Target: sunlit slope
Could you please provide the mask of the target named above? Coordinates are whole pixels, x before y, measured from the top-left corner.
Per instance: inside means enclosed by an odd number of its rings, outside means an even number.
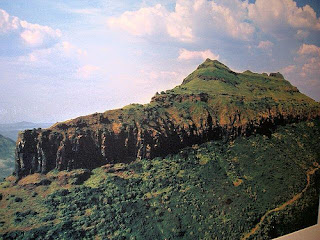
[[[273,102],[289,101],[289,103],[299,102],[307,104],[318,105],[314,100],[303,94],[301,94],[297,88],[291,85],[289,81],[285,80],[280,73],[262,74],[252,72],[248,70],[242,73],[237,73],[232,71],[228,67],[216,60],[207,59],[204,63],[200,65],[197,69],[186,78],[184,80],[182,84],[172,90],[176,93],[194,93],[194,94],[203,92],[215,96],[223,95],[228,96],[231,98],[239,99],[243,98],[244,102],[251,101],[259,101],[263,100]]]

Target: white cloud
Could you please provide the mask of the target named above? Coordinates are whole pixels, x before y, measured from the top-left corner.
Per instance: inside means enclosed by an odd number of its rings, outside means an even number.
[[[280,70],[280,72],[286,75],[294,72],[297,68],[295,65],[290,65]]]
[[[35,64],[40,65],[58,63],[67,58],[72,59],[76,59],[87,55],[86,51],[83,50],[78,48],[70,43],[70,42],[65,41],[56,44],[53,46],[49,48],[38,49],[34,50],[30,53],[24,56],[19,57],[19,62],[26,64]]]
[[[12,68],[18,67],[21,72],[20,76],[27,75],[22,72],[30,72],[28,78],[32,75],[42,74],[42,80],[54,75],[54,79],[64,76],[64,77],[69,76],[70,79],[77,77],[87,78],[93,75],[98,69],[98,68],[88,63],[86,58],[87,52],[75,46],[68,41],[62,41],[62,34],[60,30],[51,28],[51,27],[38,24],[34,24],[9,15],[6,11],[0,9],[0,34],[10,34],[10,38],[19,39],[23,44],[20,46],[14,46],[8,41],[9,47],[13,48],[17,47],[17,55],[6,62]],[[15,79],[20,79],[18,72]],[[81,64],[84,66],[80,68]],[[18,55],[19,53],[24,55]]]
[[[267,40],[268,41],[260,41],[258,45],[258,48],[262,49],[267,50],[271,49],[274,45],[273,43]]]
[[[21,31],[22,31],[20,35],[24,41],[28,44],[33,45],[40,45],[44,43],[45,41],[49,41],[55,39],[57,39],[61,37],[61,31],[58,29],[55,30],[47,26],[43,26],[38,24],[32,24],[25,21],[20,21],[21,27],[22,27]]]
[[[204,51],[191,51],[184,49],[180,49],[179,54],[178,60],[185,60],[200,59],[204,60],[208,58],[213,59],[219,60],[219,55],[216,55],[210,50],[209,49]]]
[[[242,3],[238,0],[229,0],[228,3],[231,2],[239,7],[235,11],[228,6],[224,6],[223,3],[219,4],[214,1],[200,0],[177,0],[174,11],[170,11],[160,4],[150,7],[145,7],[135,11],[128,11],[117,17],[109,18],[108,23],[109,27],[126,31],[135,36],[164,36],[184,42],[192,42],[199,38],[205,38],[212,37],[212,34],[219,35],[225,35],[233,38],[245,40],[249,39],[255,31],[254,27],[247,21],[246,14],[246,3]]]
[[[72,65],[72,61],[78,63],[81,57],[86,56],[87,52],[66,41],[62,41],[62,32],[58,29],[54,29],[48,26],[30,23],[26,21],[21,20],[17,17],[11,16],[5,11],[0,9],[0,33],[5,34],[10,34],[10,37],[19,39],[24,43],[20,46],[10,46],[20,48],[17,52],[23,52],[24,55],[18,56],[13,62],[22,66],[30,66],[38,68],[43,68],[44,66],[47,68],[55,66],[65,67]]]
[[[311,77],[315,79],[318,79],[320,84],[320,47],[319,47],[315,45],[303,44],[296,53],[300,56],[295,60],[298,62],[302,65],[300,75],[304,77]]]
[[[294,0],[256,0],[256,2],[248,5],[248,13],[251,20],[261,29],[266,33],[270,33],[278,37],[282,37],[288,34],[288,28],[296,29],[300,30],[300,34],[306,35],[306,30],[311,30],[320,31],[320,19],[316,17],[316,13],[309,5],[299,8]]]
[[[320,60],[319,56],[318,58],[313,57],[308,59],[307,59],[306,63],[303,65],[301,75],[305,77],[306,76],[317,76],[317,77],[320,83],[319,75],[320,77]]]
[[[319,47],[315,45],[303,44],[299,49],[297,53],[300,55],[315,55],[320,57],[320,47]]]
[[[20,26],[20,21],[17,17],[13,17],[11,16],[5,11],[1,9],[0,10],[0,33],[6,33],[6,32],[18,29]]]
[[[78,76],[82,78],[86,79],[94,75],[96,72],[100,70],[100,67],[92,65],[85,65],[81,67],[77,70],[77,72]]]
[[[169,12],[160,4],[155,5],[157,6],[151,7],[142,8],[137,11],[131,12],[133,11],[127,11],[123,13],[120,17],[113,17],[109,18],[108,22],[109,26],[115,28],[119,28],[128,32],[133,35],[139,36],[148,35],[153,35],[160,34],[166,30],[166,25],[165,21],[169,16]]]
[[[18,18],[10,15],[4,10],[0,9],[0,33],[5,34],[11,32],[13,32],[20,36],[24,43],[30,46],[40,46],[51,41],[56,42],[61,36],[61,31],[58,29],[54,29],[50,27],[37,24],[27,23],[29,22],[21,20]]]
[[[130,33],[131,34],[137,36],[154,36],[160,37],[163,35],[168,35],[168,36],[179,40],[188,42],[193,40],[194,36],[193,36],[191,27],[186,23],[182,23],[183,19],[183,11],[178,4],[176,8],[177,12],[170,13],[167,9],[160,4],[158,4],[153,7],[146,7],[133,12],[129,11],[125,12],[119,17],[111,17],[108,21],[109,26],[113,28],[119,28]]]
[[[299,8],[294,0],[257,0],[249,5],[248,1],[234,0],[216,0],[212,1],[204,0],[177,0],[173,11],[169,10],[161,4],[141,8],[136,11],[127,11],[117,17],[113,17],[109,18],[108,23],[109,27],[126,31],[133,35],[146,37],[155,36],[157,39],[167,37],[185,42],[192,42],[202,38],[212,38],[220,36],[228,36],[235,39],[250,40],[254,35],[256,28],[279,38],[287,38],[293,36],[298,39],[305,39],[310,35],[310,31],[320,31],[320,18],[317,18],[316,12],[308,5]]]
[[[74,57],[82,57],[87,55],[87,53],[86,51],[79,48],[75,46],[69,42],[68,41],[64,41],[60,43],[60,47],[62,50],[64,54],[64,55]]]
[[[295,63],[294,65],[290,65],[286,67],[281,70],[289,80],[290,80],[300,89],[304,91],[309,93],[312,97],[319,101],[320,97],[319,92],[320,94],[320,47],[314,45],[304,44],[297,50],[296,55],[297,57],[294,59]]]
[[[205,2],[212,5],[212,9],[211,16],[213,20],[212,24],[219,26],[218,29],[223,32],[224,30],[228,34],[234,38],[238,39],[247,40],[251,38],[255,30],[252,24],[248,22],[247,15],[247,4],[237,0],[220,1],[222,4],[218,4],[213,1],[212,2],[208,2],[204,0],[200,2]],[[207,7],[204,3],[202,11]],[[198,13],[201,14],[201,12]]]
[[[319,83],[320,81],[320,47],[316,46],[317,45],[302,44],[298,50],[297,52],[298,56],[295,60],[301,67],[300,75],[304,77],[310,77],[319,79]]]

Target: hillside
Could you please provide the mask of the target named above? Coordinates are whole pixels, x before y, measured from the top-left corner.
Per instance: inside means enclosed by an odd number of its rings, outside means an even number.
[[[2,180],[2,178],[6,177],[12,174],[14,170],[15,163],[14,162],[15,146],[15,142],[12,141],[12,140],[1,135],[0,136],[0,180]]]
[[[151,159],[155,157],[163,157],[171,153],[177,153],[181,148],[214,140],[231,140],[239,136],[249,136],[255,133],[261,133],[269,136],[274,126],[314,119],[320,115],[320,104],[301,93],[278,73],[260,74],[250,72],[236,73],[220,62],[207,59],[176,88],[155,95],[149,104],[144,105],[134,104],[118,109],[81,117],[53,125],[50,129],[40,130],[29,130],[22,132],[19,136],[16,148],[16,176],[22,177],[35,172],[46,173],[53,169],[62,170],[68,170],[80,168],[92,169],[108,163],[127,163],[139,158]]]
[[[316,223],[320,185],[320,122],[318,120],[290,124],[278,127],[268,136],[258,134],[247,137],[239,137],[232,141],[217,140],[182,149],[178,154],[169,155],[165,158],[143,159],[128,163],[108,164],[94,170],[52,171],[45,175],[35,174],[23,178],[16,184],[13,176],[0,185],[0,238],[7,239],[191,239],[269,239]]]

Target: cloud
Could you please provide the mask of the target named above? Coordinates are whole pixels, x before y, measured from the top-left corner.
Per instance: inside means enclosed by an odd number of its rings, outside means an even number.
[[[51,40],[59,39],[61,36],[61,31],[58,29],[55,30],[47,26],[43,26],[38,24],[32,24],[25,21],[20,21],[22,31],[20,35],[22,38],[26,43],[34,46],[35,45],[37,46],[42,44]]]
[[[170,10],[160,4],[153,6],[143,7],[135,11],[126,11],[119,16],[109,18],[108,23],[109,27],[125,31],[135,36],[144,37],[154,36],[158,40],[165,37],[177,40],[183,42],[193,42],[199,39],[227,36],[234,39],[249,40],[253,38],[255,33],[261,30],[265,33],[270,34],[279,38],[289,38],[292,34],[298,39],[305,39],[310,35],[310,31],[320,31],[320,18],[317,18],[316,13],[308,4],[299,8],[294,0],[257,0],[253,3],[248,3],[248,1],[234,0],[217,0],[213,1],[201,0],[177,0],[175,4],[174,10]]]
[[[17,17],[11,16],[4,10],[0,9],[0,33],[5,34],[10,33],[14,33],[21,38],[25,44],[29,46],[36,47],[52,42],[54,43],[58,41],[62,35],[60,29],[54,29],[50,27],[37,24],[33,24],[26,21],[21,20]]]
[[[319,77],[320,75],[320,58],[308,58],[306,62],[302,67],[301,77],[302,76],[304,77],[309,76],[315,76],[320,81]]]
[[[131,34],[137,36],[153,35],[162,34],[163,32],[167,32],[166,20],[169,16],[169,12],[160,4],[158,4],[153,7],[148,7],[142,8],[137,11],[127,11],[122,14],[118,17],[113,17],[109,18],[108,23],[110,27],[115,28],[119,28],[130,33]]]
[[[0,33],[5,33],[10,31],[17,30],[20,26],[20,21],[17,17],[13,17],[11,16],[5,11],[1,9],[0,10]]]
[[[66,59],[78,59],[87,55],[86,51],[82,50],[83,49],[78,48],[67,41],[62,41],[64,42],[57,43],[53,46],[49,48],[37,49],[36,49],[32,51],[28,54],[24,56],[19,57],[18,61],[21,63],[28,64],[35,64],[41,66],[57,64],[59,64]]]
[[[278,37],[283,37],[288,34],[288,29],[298,29],[297,34],[306,36],[308,30],[320,31],[320,19],[316,17],[316,13],[308,4],[303,7],[298,7],[296,3],[292,0],[257,0],[253,3],[248,5],[248,13],[249,17],[260,29],[266,33],[270,33]]]
[[[180,49],[179,54],[178,60],[185,60],[200,59],[204,60],[208,58],[213,59],[219,60],[219,55],[216,55],[210,50],[209,49],[204,51],[191,51],[184,49]]]
[[[302,64],[300,75],[303,77],[311,77],[314,79],[318,79],[320,84],[320,47],[319,47],[315,45],[303,44],[303,46],[302,44],[297,52],[298,56],[299,57],[295,60],[301,64]]]
[[[78,76],[82,78],[86,79],[90,77],[98,71],[100,70],[100,67],[99,67],[92,65],[85,65],[81,67],[77,70],[77,72]]]
[[[93,73],[93,68],[88,67],[80,68],[80,66],[89,64],[86,51],[83,50],[71,44],[70,42],[65,41],[63,42],[57,43],[53,46],[48,48],[34,49],[28,54],[18,57],[7,63],[12,68],[20,69],[15,76],[15,81],[22,81],[25,79],[37,79],[44,84],[45,87],[55,82],[63,81],[64,82],[66,78],[70,81],[81,78],[89,78]]]
[[[315,79],[318,79],[320,84],[320,47],[313,45],[303,44],[296,53],[300,56],[295,60],[298,62],[302,65],[300,75],[303,77],[311,77]]]
[[[237,39],[248,40],[253,34],[255,30],[253,26],[247,21],[246,14],[246,4],[238,0],[228,0],[234,4],[237,4],[237,11],[233,11],[229,6],[224,6],[223,3],[219,4],[214,1],[198,0],[177,0],[175,6],[174,11],[170,11],[160,4],[150,7],[143,7],[136,11],[127,11],[117,17],[113,17],[109,18],[108,23],[109,27],[115,29],[120,29],[129,33],[135,36],[144,37],[164,37],[174,39],[183,42],[192,42],[200,38],[211,38],[212,34],[226,36]]]
[[[75,79],[79,77],[86,78],[90,77],[97,69],[88,62],[87,53],[86,51],[79,48],[68,41],[63,41],[61,30],[38,24],[34,24],[9,15],[6,11],[0,9],[0,34],[8,34],[10,38],[9,42],[4,38],[4,46],[17,53],[14,57],[8,58],[4,56],[3,60],[9,69],[19,69],[15,75],[15,80],[19,81],[23,79],[41,78],[40,81],[45,82],[46,80],[52,82],[63,78]],[[17,46],[15,45],[20,42],[24,43]]]
[[[290,65],[280,70],[280,72],[286,75],[294,72],[297,68],[295,65]]]
[[[257,47],[261,49],[267,50],[271,49],[274,45],[273,43],[267,40],[268,41],[260,41]]]
[[[303,44],[299,49],[297,53],[300,55],[312,55],[319,56],[320,58],[320,47],[319,47],[315,45]]]
[[[294,59],[295,65],[290,65],[286,67],[281,70],[290,81],[291,81],[303,91],[308,93],[315,99],[319,101],[320,99],[320,47],[315,45],[302,44],[296,53],[296,57]]]

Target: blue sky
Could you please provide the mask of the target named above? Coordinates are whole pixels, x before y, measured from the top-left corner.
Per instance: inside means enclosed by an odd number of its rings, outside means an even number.
[[[92,113],[120,107],[134,102],[147,103],[156,91],[169,89],[177,85],[207,57],[220,60],[234,70],[239,72],[248,69],[258,72],[282,72],[289,81],[303,92],[318,101],[320,100],[320,35],[319,0],[258,0],[254,1],[230,0],[167,0],[163,1],[151,0],[130,0],[122,1],[104,0],[82,1],[14,0],[0,0],[0,123],[23,121],[44,122],[56,122]]]

